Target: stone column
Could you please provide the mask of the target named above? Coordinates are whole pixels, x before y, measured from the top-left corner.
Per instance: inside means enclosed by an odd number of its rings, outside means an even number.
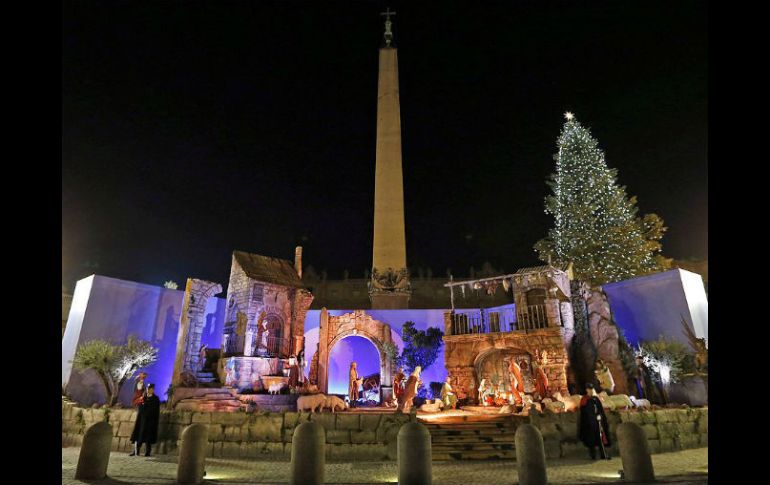
[[[183,431],[181,437],[181,445],[178,458],[177,479],[177,484],[193,485],[197,485],[202,482],[205,471],[205,457],[208,446],[208,441],[207,437],[208,431],[207,426],[203,424],[198,423],[187,426]]]
[[[561,319],[563,323],[564,333],[564,342],[566,347],[569,347],[574,336],[574,316],[571,302],[566,302],[562,301],[560,304]]]
[[[92,425],[85,433],[82,443],[75,474],[75,479],[82,480],[100,480],[105,478],[110,456],[110,451],[113,434],[112,426],[108,423],[103,421]]]
[[[450,310],[448,311],[444,311],[444,329],[445,327],[444,334],[445,336],[449,336],[453,335],[453,322],[454,310]]]
[[[304,289],[299,289],[295,295],[296,300],[295,309],[295,319],[292,323],[292,331],[295,338],[295,344],[300,346],[294,349],[295,354],[298,354],[304,346],[305,322],[307,313],[311,305],[314,298],[313,294]]]
[[[397,436],[398,480],[398,485],[428,485],[432,483],[432,464],[431,437],[430,433],[424,425],[415,421],[404,424],[400,429]]]
[[[222,292],[222,288],[220,284],[203,280],[188,278],[185,291],[177,340],[177,346],[172,384],[175,388],[181,384],[181,373],[186,372],[196,373],[198,366],[198,351],[200,347],[201,334],[205,325],[205,311],[207,302],[210,297]]]
[[[324,307],[321,311],[320,315],[319,332],[319,340],[318,357],[317,370],[318,388],[321,393],[328,393],[328,377],[327,370],[328,362],[329,326],[329,319],[328,310]]]
[[[320,485],[324,484],[325,460],[325,429],[317,422],[304,422],[295,428],[292,439],[291,447],[290,480],[290,485]]]
[[[521,485],[547,485],[547,478],[544,446],[542,436],[539,430],[534,426],[530,424],[523,424],[518,427],[515,434],[515,445],[518,474],[518,483]]]
[[[626,480],[632,482],[654,482],[655,480],[652,461],[645,431],[639,425],[628,422],[619,424],[616,432],[618,441],[622,464]]]
[[[392,271],[397,274],[407,268],[406,256],[401,139],[400,109],[397,48],[387,47],[379,50],[379,67],[377,109],[377,130],[374,211],[373,255],[372,268],[382,274]],[[373,309],[391,309],[408,308],[410,291],[378,291],[374,286],[379,283],[372,275],[370,297]],[[407,282],[400,290],[408,289],[408,275]]]
[[[548,327],[561,327],[561,323],[560,300],[553,298],[551,299],[546,299],[545,302],[546,318],[547,316]]]

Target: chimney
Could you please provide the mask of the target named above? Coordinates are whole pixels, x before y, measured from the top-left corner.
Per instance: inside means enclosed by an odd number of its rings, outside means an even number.
[[[299,277],[302,278],[302,246],[297,246],[295,249],[295,254],[294,267]]]

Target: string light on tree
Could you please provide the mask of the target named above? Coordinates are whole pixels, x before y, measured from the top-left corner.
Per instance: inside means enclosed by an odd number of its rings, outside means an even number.
[[[661,218],[654,214],[637,217],[636,197],[628,198],[624,187],[617,184],[617,170],[608,167],[598,143],[576,119],[573,113],[568,111],[564,114],[566,121],[557,142],[556,171],[547,182],[554,194],[546,198],[545,212],[554,216],[555,222],[547,237],[537,242],[535,248],[541,260],[564,264],[572,261],[575,277],[599,284],[616,281],[663,270],[670,266],[670,261],[660,254],[661,246],[660,241],[666,229]]]

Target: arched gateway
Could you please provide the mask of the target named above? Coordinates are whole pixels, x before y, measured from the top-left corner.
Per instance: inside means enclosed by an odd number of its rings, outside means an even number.
[[[375,320],[363,310],[359,310],[339,316],[329,316],[327,308],[322,308],[320,316],[318,348],[311,363],[311,382],[315,383],[321,392],[328,393],[329,359],[331,349],[343,338],[353,335],[363,337],[373,343],[378,350],[380,362],[380,403],[384,402],[392,398],[392,373],[391,364],[384,351],[384,345],[392,342],[391,330],[390,326],[382,322]]]

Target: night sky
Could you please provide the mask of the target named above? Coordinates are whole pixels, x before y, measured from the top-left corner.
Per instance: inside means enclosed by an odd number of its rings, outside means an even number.
[[[399,63],[408,265],[429,268],[443,278],[448,267],[458,277],[488,261],[501,272],[539,263],[532,245],[545,235],[553,220],[543,212],[547,176],[555,169],[556,140],[568,110],[593,133],[629,194],[638,196],[639,213],[656,212],[670,228],[663,242],[665,256],[677,258],[707,258],[707,24],[705,2],[527,1],[472,4],[425,2],[213,2],[77,2],[64,5],[62,61],[62,267],[64,286],[93,273],[158,285],[171,279],[183,286],[187,276],[228,283],[232,249],[237,249],[292,260],[294,245],[304,245],[304,263],[337,279],[345,269],[358,278],[371,266],[378,54],[383,26],[379,14],[387,5],[398,13],[393,20]]]

